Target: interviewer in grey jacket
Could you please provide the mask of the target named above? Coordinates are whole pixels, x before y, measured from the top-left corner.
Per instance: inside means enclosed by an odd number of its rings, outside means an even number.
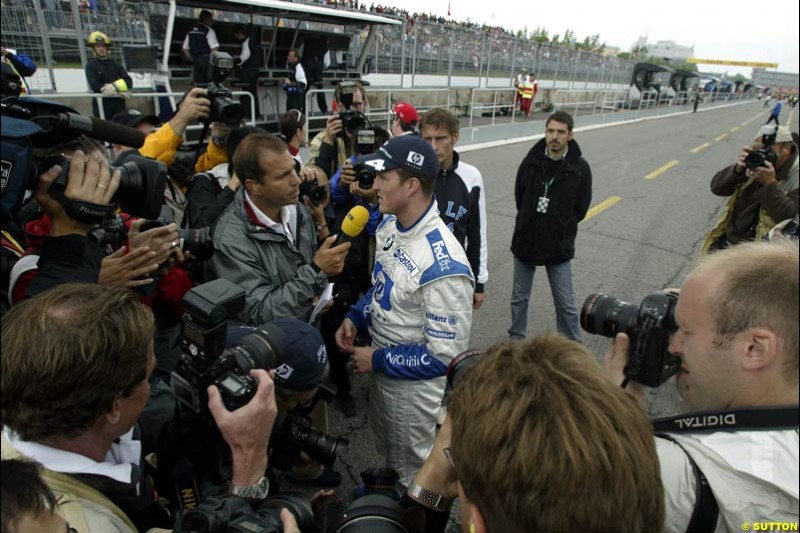
[[[322,209],[307,202],[303,205],[298,203],[301,180],[295,172],[294,161],[281,140],[268,134],[251,134],[240,143],[233,160],[234,171],[244,186],[237,191],[234,201],[224,211],[217,224],[213,237],[215,252],[210,262],[211,274],[235,283],[245,290],[247,295],[245,309],[238,318],[247,324],[258,325],[282,317],[308,319],[314,300],[325,288],[329,279],[342,271],[349,243],[332,247],[334,236],[329,236]]]

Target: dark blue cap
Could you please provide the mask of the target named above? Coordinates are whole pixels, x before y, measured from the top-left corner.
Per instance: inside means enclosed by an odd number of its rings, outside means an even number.
[[[441,167],[436,153],[432,146],[420,137],[415,135],[403,135],[392,138],[385,143],[374,153],[358,158],[356,162],[369,166],[377,172],[384,172],[400,168],[410,172],[419,177],[432,180],[438,177]]]
[[[294,391],[305,391],[313,389],[325,378],[328,365],[328,357],[325,345],[320,333],[317,329],[305,322],[292,318],[281,318],[270,322],[281,329],[285,336],[285,346],[278,358],[283,361],[275,370],[275,382],[277,386]],[[231,323],[228,328],[227,345],[230,346],[236,343],[245,335],[252,333],[256,328],[239,324]]]

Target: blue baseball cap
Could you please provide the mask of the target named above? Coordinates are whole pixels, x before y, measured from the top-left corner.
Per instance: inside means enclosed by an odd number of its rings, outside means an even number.
[[[292,318],[280,318],[269,323],[278,327],[283,333],[285,337],[285,344],[280,357],[283,362],[275,368],[275,382],[277,386],[294,391],[305,391],[313,389],[326,377],[328,366],[328,357],[326,347],[319,331],[308,323]],[[239,324],[230,324],[227,333],[227,346],[238,343],[242,337],[253,332],[256,328]]]
[[[410,172],[419,177],[431,180],[438,178],[441,168],[437,154],[431,145],[420,137],[415,135],[403,135],[392,138],[385,143],[374,153],[357,158],[356,162],[371,167],[377,172],[384,172],[394,170],[399,168]]]

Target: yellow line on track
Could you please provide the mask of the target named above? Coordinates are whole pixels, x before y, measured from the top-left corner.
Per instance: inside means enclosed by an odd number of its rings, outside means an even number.
[[[735,132],[739,130],[740,128],[740,126],[735,126],[737,127],[733,127],[730,131],[731,132]]]
[[[719,136],[715,138],[715,141],[720,141],[726,138],[729,135],[726,133],[724,133]]]
[[[711,143],[705,143],[698,146],[691,150],[689,151],[692,153],[697,153],[711,146]]]
[[[657,177],[680,163],[677,159],[669,162],[650,173],[645,176],[645,179],[651,180]]]
[[[599,203],[589,209],[586,216],[583,220],[583,222],[588,220],[602,212],[615,204],[621,200],[622,198],[618,196],[612,196]]]

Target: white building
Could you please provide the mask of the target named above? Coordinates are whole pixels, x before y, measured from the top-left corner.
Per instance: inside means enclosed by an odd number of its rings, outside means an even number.
[[[634,45],[634,47],[647,47],[647,56],[662,58],[677,62],[684,62],[689,58],[694,57],[694,45],[690,46],[686,46],[678,44],[674,41],[658,41],[655,43],[648,43],[646,37],[640,37]]]

